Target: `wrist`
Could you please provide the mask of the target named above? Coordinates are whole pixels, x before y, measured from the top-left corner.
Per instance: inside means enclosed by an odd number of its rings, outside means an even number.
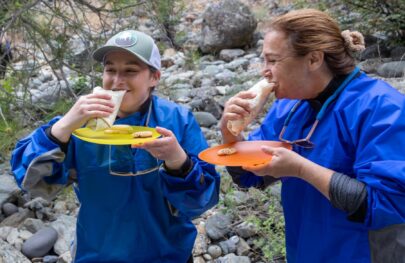
[[[67,143],[69,140],[72,133],[72,131],[60,121],[58,121],[52,126],[50,130],[50,134],[61,142],[63,143]]]
[[[170,175],[176,177],[185,178],[190,172],[193,168],[194,165],[190,157],[187,156],[186,160],[185,161],[179,169],[174,170],[170,169],[167,167],[165,162],[163,163],[163,167],[166,172]]]
[[[165,160],[165,165],[168,169],[173,170],[177,170],[181,168],[182,166],[186,161],[188,157],[186,153],[183,150],[182,153],[181,152],[180,157],[174,160]]]

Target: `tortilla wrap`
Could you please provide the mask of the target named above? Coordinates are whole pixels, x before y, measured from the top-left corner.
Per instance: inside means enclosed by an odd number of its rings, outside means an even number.
[[[250,115],[240,120],[228,121],[227,126],[228,130],[235,136],[237,136],[253,121],[262,110],[262,109],[269,97],[272,92],[274,87],[274,83],[270,83],[265,79],[263,79],[258,82],[252,87],[248,90],[256,94],[256,97],[248,100],[252,109]]]
[[[114,91],[110,90],[106,90],[100,87],[96,87],[93,89],[93,93],[98,93],[109,94],[114,105],[114,110],[108,117],[100,118],[96,118],[92,119],[87,123],[86,127],[97,131],[98,130],[103,130],[112,126],[113,126],[120,107],[123,97],[126,91],[124,90],[120,90]]]

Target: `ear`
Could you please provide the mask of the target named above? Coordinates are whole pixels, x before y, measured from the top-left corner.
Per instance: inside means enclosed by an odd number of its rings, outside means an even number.
[[[159,81],[161,76],[161,73],[158,69],[157,71],[151,72],[151,79],[153,86],[156,86],[157,85]]]
[[[313,51],[307,54],[308,58],[308,63],[309,69],[313,71],[317,70],[323,65],[324,61],[324,52],[320,51]]]

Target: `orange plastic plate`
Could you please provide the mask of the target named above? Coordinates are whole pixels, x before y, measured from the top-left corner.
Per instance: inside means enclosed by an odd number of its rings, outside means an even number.
[[[240,142],[225,144],[209,148],[199,153],[199,158],[209,163],[217,165],[230,166],[253,166],[262,165],[267,163],[271,161],[272,156],[263,152],[260,147],[262,146],[283,147],[288,149],[292,148],[290,144],[285,143],[277,141],[244,141]],[[237,152],[235,154],[224,156],[220,156],[216,153],[221,149],[230,147],[235,148]]]
[[[102,131],[95,131],[91,129],[87,128],[81,128],[74,131],[73,135],[82,140],[93,143],[97,144],[114,145],[133,145],[137,144],[139,145],[149,141],[152,141],[161,136],[154,128],[147,127],[141,126],[133,126],[133,132],[144,131],[152,131],[152,137],[148,138],[133,138],[131,134],[107,134]]]

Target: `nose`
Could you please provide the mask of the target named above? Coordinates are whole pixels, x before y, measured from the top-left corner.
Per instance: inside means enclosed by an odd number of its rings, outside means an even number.
[[[261,73],[263,77],[268,79],[271,80],[273,76],[272,73],[271,69],[268,67],[264,67],[264,68]]]
[[[124,88],[125,86],[125,75],[123,73],[117,72],[117,73],[114,77],[114,81],[113,90],[120,89]]]

